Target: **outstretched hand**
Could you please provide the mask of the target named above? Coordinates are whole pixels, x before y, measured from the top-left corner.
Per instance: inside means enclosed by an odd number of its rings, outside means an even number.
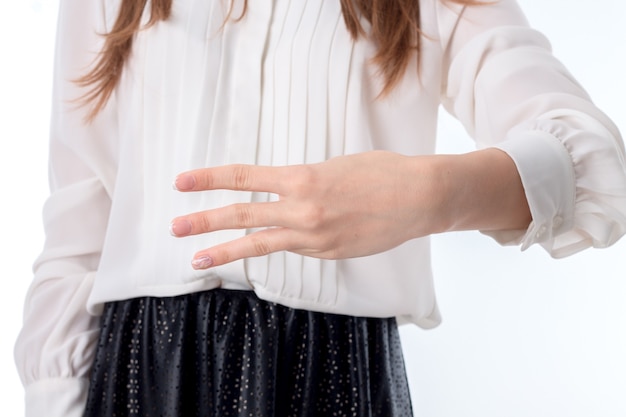
[[[180,192],[205,191],[220,189],[276,193],[278,200],[274,202],[237,204],[178,217],[170,223],[173,236],[181,237],[229,229],[260,229],[241,238],[199,251],[191,261],[195,269],[203,269],[250,257],[260,256],[279,251],[288,251],[317,258],[338,259],[370,255],[390,249],[410,239],[448,230],[480,230],[526,229],[532,218],[517,169],[511,158],[500,149],[490,148],[462,155],[405,156],[390,152],[376,151],[334,158],[317,164],[276,167],[233,165],[184,172],[176,178],[175,185]]]
[[[273,193],[278,196],[278,201],[261,203],[243,203],[185,215],[174,219],[170,226],[173,236],[181,237],[228,229],[260,229],[241,238],[199,251],[192,260],[192,266],[199,270],[228,263],[239,259],[260,256],[279,251],[288,251],[317,258],[334,259],[364,256],[388,250],[412,238],[440,231],[443,225],[441,186],[430,162],[432,157],[409,157],[389,152],[373,151],[360,154],[334,158],[322,163],[279,167],[234,165],[194,170],[180,174],[175,181],[175,188],[182,192],[195,192],[222,189]]]

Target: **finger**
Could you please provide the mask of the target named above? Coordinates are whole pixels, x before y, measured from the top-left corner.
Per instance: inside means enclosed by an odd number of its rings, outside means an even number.
[[[174,181],[174,188],[179,191],[197,191],[223,189],[242,191],[248,191],[269,192],[279,194],[283,194],[286,189],[285,184],[289,181],[292,176],[293,167],[288,166],[282,167],[274,167],[235,164],[211,168],[206,168],[189,171],[179,174]]]
[[[205,269],[229,263],[241,259],[253,257],[264,256],[279,251],[291,249],[292,243],[290,240],[291,233],[289,229],[281,228],[273,228],[259,231],[246,236],[196,253],[191,262],[193,269]]]
[[[267,227],[288,227],[294,225],[293,211],[283,210],[281,202],[266,202],[262,203],[242,203],[191,214],[173,219],[170,225],[170,231],[173,236],[180,237],[195,235],[219,230]]]

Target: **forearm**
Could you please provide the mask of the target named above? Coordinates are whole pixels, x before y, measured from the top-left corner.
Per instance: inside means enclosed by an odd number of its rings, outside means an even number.
[[[436,173],[439,192],[442,193],[441,200],[440,220],[434,233],[458,230],[521,230],[527,228],[531,219],[530,212],[518,171],[512,159],[503,151],[493,148],[482,150],[460,155],[434,155],[432,168]]]

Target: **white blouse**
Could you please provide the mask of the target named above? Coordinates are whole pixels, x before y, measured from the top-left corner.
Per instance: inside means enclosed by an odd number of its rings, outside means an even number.
[[[491,233],[500,243],[527,246],[537,242],[556,258],[590,247],[608,247],[624,234],[626,226],[626,181],[623,144],[616,126],[592,104],[584,90],[551,54],[548,40],[530,28],[514,0],[503,0],[479,7],[465,7],[436,0],[420,0],[423,32],[419,69],[414,58],[402,80],[389,97],[377,98],[383,84],[371,59],[377,48],[365,38],[354,42],[345,27],[338,0],[251,0],[244,18],[225,22],[224,0],[174,0],[172,18],[139,32],[117,91],[93,124],[84,124],[85,108],[77,108],[75,99],[83,93],[72,81],[85,72],[102,46],[99,34],[111,29],[121,0],[62,0],[58,28],[50,154],[51,195],[44,208],[46,244],[34,267],[35,277],[26,300],[24,326],[16,346],[16,361],[27,392],[27,416],[81,416],[98,329],[98,315],[104,302],[148,295],[170,296],[220,287],[255,291],[261,298],[297,308],[376,317],[394,316],[428,329],[440,321],[432,281],[428,238],[416,239],[379,255],[338,261],[313,259],[290,253],[276,253],[202,271],[193,271],[189,262],[196,251],[241,236],[250,231],[232,230],[178,239],[168,233],[169,222],[175,216],[234,203],[276,199],[272,194],[223,191],[183,194],[172,190],[172,182],[177,173],[191,169],[233,163],[280,165],[319,162],[338,155],[385,149],[408,155],[431,154],[435,151],[437,116],[441,104],[462,122],[479,147],[497,147],[508,153],[518,166],[533,218],[529,229]],[[236,0],[232,17],[240,16],[242,0]]]

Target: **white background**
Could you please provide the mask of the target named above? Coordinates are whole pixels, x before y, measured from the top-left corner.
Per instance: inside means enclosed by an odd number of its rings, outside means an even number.
[[[502,248],[489,239],[473,231],[434,237],[434,266],[439,302],[445,320],[441,326],[428,332],[412,327],[401,328],[416,415],[423,417],[592,417],[626,417],[626,239],[609,249],[587,251],[565,260],[553,260],[536,246],[521,254],[518,248]],[[23,298],[31,277],[30,265],[42,246],[41,207],[47,194],[46,159],[52,56],[57,0],[4,1],[0,21],[0,180],[2,190],[0,248],[1,329],[0,346],[0,389],[4,416],[23,415],[23,392],[12,361],[12,347],[19,328]],[[569,0],[520,1],[532,24],[548,35],[556,53],[591,94],[597,104],[626,132],[626,31],[625,27],[626,3],[618,0],[573,1]],[[455,121],[442,117],[440,152],[465,152],[473,146]]]

